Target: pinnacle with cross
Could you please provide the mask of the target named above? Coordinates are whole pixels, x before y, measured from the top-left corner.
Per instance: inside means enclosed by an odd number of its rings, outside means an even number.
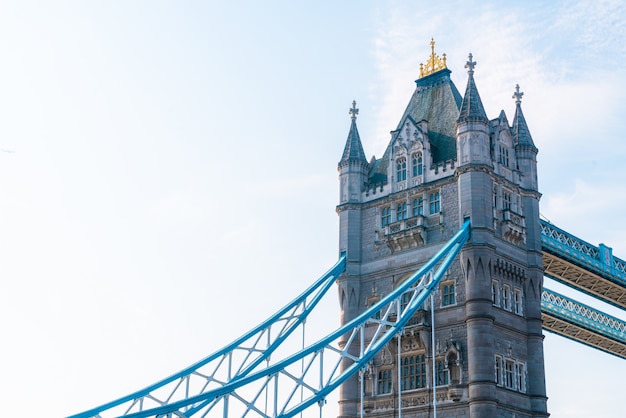
[[[354,99],[352,103],[352,108],[349,109],[349,113],[351,116],[352,120],[356,120],[359,110],[360,109],[356,108],[356,102]]]
[[[477,63],[476,62],[472,60],[473,56],[470,52],[469,54],[469,59],[466,63],[465,68],[469,68],[468,73],[468,74],[473,75],[474,71],[474,67],[475,67]]]
[[[518,106],[519,105],[521,104],[521,100],[524,93],[519,91],[521,90],[520,89],[518,84],[516,84],[515,91],[512,97],[512,98],[516,99],[515,102]]]

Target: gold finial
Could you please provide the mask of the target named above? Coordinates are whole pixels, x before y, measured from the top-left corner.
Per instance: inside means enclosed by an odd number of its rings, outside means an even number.
[[[431,54],[429,58],[425,64],[420,64],[420,78],[424,77],[431,74],[441,70],[447,68],[446,63],[446,55],[444,52],[442,60],[434,51],[435,42],[433,37],[431,38],[430,44],[431,46]]]

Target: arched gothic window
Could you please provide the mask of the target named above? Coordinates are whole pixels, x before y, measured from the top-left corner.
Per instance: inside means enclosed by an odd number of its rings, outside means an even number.
[[[398,221],[400,221],[407,218],[407,206],[406,202],[400,202],[402,203],[398,203],[397,207],[396,216]]]
[[[406,162],[406,158],[402,157],[397,159],[396,164],[397,180],[398,182],[405,181],[406,179],[406,170],[407,166]]]
[[[424,214],[423,205],[423,198],[424,197],[420,196],[413,200],[413,216],[419,216]]]
[[[436,192],[429,195],[429,214],[435,214],[441,212],[440,199],[440,192]]]
[[[381,227],[383,228],[390,224],[391,222],[391,209],[390,207],[386,207],[381,210]]]
[[[413,177],[421,176],[423,173],[423,160],[421,152],[420,152],[413,154],[412,161],[412,173]]]
[[[505,146],[501,145],[499,147],[499,162],[506,167],[509,167],[509,151]]]
[[[444,286],[443,285],[442,294],[442,306],[447,306],[456,304],[455,291],[455,285],[453,284],[449,284]]]
[[[427,378],[426,370],[427,366],[426,357],[423,353],[419,355],[404,356],[401,361],[402,364],[401,369],[401,390],[410,390],[422,388],[427,386],[426,382]]]

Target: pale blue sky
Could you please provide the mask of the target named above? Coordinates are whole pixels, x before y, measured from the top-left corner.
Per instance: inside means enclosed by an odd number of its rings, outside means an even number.
[[[0,1],[0,170],[0,332],[2,336],[0,398],[5,416],[61,416],[78,412],[147,385],[215,351],[290,300],[335,262],[337,255],[337,165],[349,129],[348,107],[354,98],[360,110],[358,125],[367,156],[381,155],[413,91],[420,63],[428,58],[430,37],[435,37],[437,53],[446,53],[454,82],[462,92],[466,81],[465,62],[470,51],[477,62],[475,77],[488,116],[495,119],[502,108],[511,119],[515,107],[511,96],[517,82],[524,93],[522,107],[539,152],[541,211],[548,220],[590,242],[610,245],[617,256],[626,259],[624,141],[626,38],[626,7],[621,1],[539,2],[464,1],[436,2],[394,1],[326,2]],[[549,411],[556,417],[618,417],[623,415],[621,388],[626,362],[548,333],[545,342]],[[337,301],[333,298],[320,308],[338,324]],[[335,416],[330,401],[326,416]]]

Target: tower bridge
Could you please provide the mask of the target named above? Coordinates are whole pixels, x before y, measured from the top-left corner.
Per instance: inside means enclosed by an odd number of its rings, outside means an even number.
[[[439,58],[431,40],[431,54],[421,67],[413,94],[381,158],[366,159],[357,126],[358,109],[353,101],[349,132],[339,164],[339,262],[300,295],[254,329],[195,364],[141,390],[72,417],[154,417],[257,416],[261,417],[322,416],[329,393],[338,389],[340,417],[442,416],[447,417],[548,417],[543,350],[544,330],[626,359],[626,322],[543,287],[544,275],[622,309],[626,309],[626,264],[602,244],[596,247],[539,218],[538,152],[522,111],[519,85],[514,90],[515,113],[510,124],[504,111],[491,120],[486,115],[474,77],[476,62],[470,53],[466,65],[469,74],[463,96],[451,81],[445,54]],[[304,330],[317,304],[333,287],[339,291],[340,326],[317,341],[305,341]]]

